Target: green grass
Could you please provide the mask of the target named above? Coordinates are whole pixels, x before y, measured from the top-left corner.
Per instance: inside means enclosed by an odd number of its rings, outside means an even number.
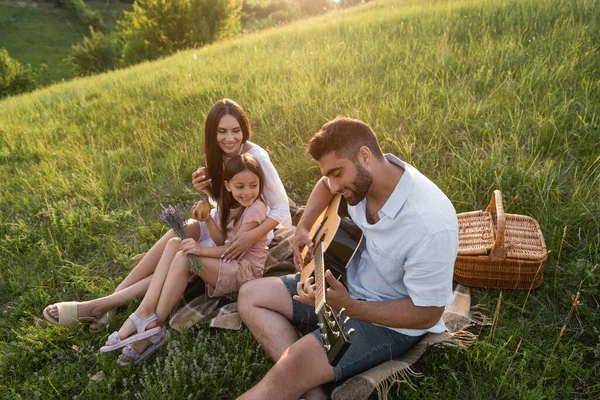
[[[600,245],[600,105],[599,2],[590,0],[506,2],[498,0],[442,1],[381,1],[199,49],[181,52],[171,58],[85,79],[80,79],[0,102],[0,396],[8,398],[159,398],[162,389],[194,398],[230,399],[255,383],[270,364],[247,331],[231,333],[201,329],[175,335],[168,348],[139,368],[120,369],[112,356],[97,353],[107,334],[89,334],[84,327],[71,329],[52,327],[39,318],[45,305],[55,301],[92,298],[109,293],[131,268],[131,257],[147,249],[165,229],[158,220],[159,204],[198,198],[188,180],[202,159],[202,127],[207,110],[219,97],[232,97],[248,111],[257,142],[268,149],[291,197],[303,203],[319,174],[315,163],[303,154],[305,141],[327,120],[341,114],[361,118],[373,127],[385,148],[416,166],[448,194],[458,212],[485,208],[493,189],[502,189],[507,212],[530,215],[539,220],[550,252],[541,288],[531,291],[473,290],[472,297],[496,323],[492,332],[481,332],[477,344],[466,350],[433,350],[415,366],[427,378],[417,380],[414,392],[405,385],[392,387],[392,398],[551,398],[590,398],[599,397],[600,329],[599,249]],[[114,323],[117,327],[136,306],[131,304]],[[88,378],[103,370],[107,378],[99,383]]]
[[[0,46],[7,49],[11,57],[25,65],[29,64],[33,68],[37,70],[43,65],[47,66],[42,70],[39,83],[43,84],[72,79],[74,75],[69,64],[63,61],[68,55],[72,45],[82,40],[89,32],[88,28],[71,16],[66,10],[55,7],[50,3],[27,1],[20,2],[0,2]],[[87,3],[90,7],[99,12],[109,29],[113,29],[117,19],[121,17],[123,11],[132,9],[131,4],[115,3],[108,5],[104,2],[97,1]]]

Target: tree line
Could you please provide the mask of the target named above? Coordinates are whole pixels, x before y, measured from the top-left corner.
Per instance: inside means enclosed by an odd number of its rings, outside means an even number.
[[[107,31],[106,25],[99,14],[86,5],[83,0],[45,0],[67,11],[89,28],[89,34],[84,37],[81,42],[73,45],[66,60],[76,75],[83,76],[96,74],[167,56],[181,50],[196,47],[201,47],[222,39],[290,22],[322,13],[334,8],[350,7],[371,0],[161,0],[119,0],[117,1],[133,3],[133,12],[126,11],[112,31]],[[11,58],[5,49],[0,49],[0,97],[31,91],[37,86],[36,77],[43,71],[35,71]],[[113,4],[117,0],[106,1]]]

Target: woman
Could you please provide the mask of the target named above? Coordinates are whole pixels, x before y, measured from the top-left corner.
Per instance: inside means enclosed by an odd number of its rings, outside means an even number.
[[[251,230],[238,233],[230,242],[230,247],[221,255],[225,261],[241,259],[254,242],[279,225],[289,226],[291,222],[288,199],[283,184],[266,151],[259,146],[249,141],[252,134],[248,119],[242,108],[235,102],[229,99],[222,99],[213,105],[207,116],[205,123],[204,141],[206,168],[200,167],[192,174],[192,183],[196,189],[208,195],[214,203],[218,205],[220,194],[219,188],[223,185],[223,164],[233,156],[245,153],[251,154],[258,162],[264,174],[264,197],[268,207],[267,218],[259,225]],[[146,293],[154,272],[169,240],[177,236],[170,230],[157,241],[111,295],[102,298],[84,302],[64,302],[51,305],[44,310],[44,317],[50,322],[57,325],[68,326],[76,325],[78,321],[91,321],[90,329],[95,330],[102,325],[107,325],[114,314],[114,310],[131,299],[141,297]],[[203,245],[214,245],[205,223],[191,219],[187,225],[187,235]],[[214,220],[218,221],[218,209],[214,209],[211,215]],[[273,237],[270,232],[269,239]]]

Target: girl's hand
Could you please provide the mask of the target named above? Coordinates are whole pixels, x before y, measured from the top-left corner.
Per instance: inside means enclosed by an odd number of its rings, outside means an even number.
[[[253,236],[252,231],[239,232],[229,243],[230,247],[224,251],[221,257],[223,259],[227,262],[231,260],[239,260],[243,258],[248,250],[250,249],[255,241],[254,234]]]
[[[202,246],[195,241],[194,239],[188,238],[181,241],[180,249],[185,255],[194,254],[200,257],[202,254]]]
[[[191,212],[191,217],[196,220],[205,222],[210,218],[210,214],[211,208],[209,203],[205,200],[200,200],[193,205]]]
[[[211,180],[208,174],[208,168],[200,166],[192,175],[192,183],[195,189],[206,194],[208,197],[209,195],[207,188],[211,184]]]

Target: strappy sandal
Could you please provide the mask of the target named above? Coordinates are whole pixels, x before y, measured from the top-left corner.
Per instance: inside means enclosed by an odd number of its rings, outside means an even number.
[[[100,352],[107,352],[119,349],[129,344],[139,340],[147,338],[160,332],[161,327],[157,326],[153,328],[146,330],[146,327],[152,322],[158,319],[157,315],[153,314],[149,317],[145,319],[141,318],[134,313],[132,313],[129,317],[134,324],[137,330],[137,334],[134,334],[124,339],[120,339],[118,331],[113,332],[108,338],[109,345],[106,345],[100,348]]]
[[[144,359],[155,353],[170,337],[170,333],[163,327],[160,333],[154,335],[149,338],[151,344],[140,354],[130,345],[125,346],[122,351],[121,354],[127,358],[127,361],[122,360],[120,357],[117,360],[118,364],[122,366],[136,365],[137,364]]]
[[[90,322],[89,329],[91,332],[95,332],[99,331],[102,327],[107,327],[112,320],[116,314],[116,309],[112,309],[103,314],[101,317],[97,318]]]

